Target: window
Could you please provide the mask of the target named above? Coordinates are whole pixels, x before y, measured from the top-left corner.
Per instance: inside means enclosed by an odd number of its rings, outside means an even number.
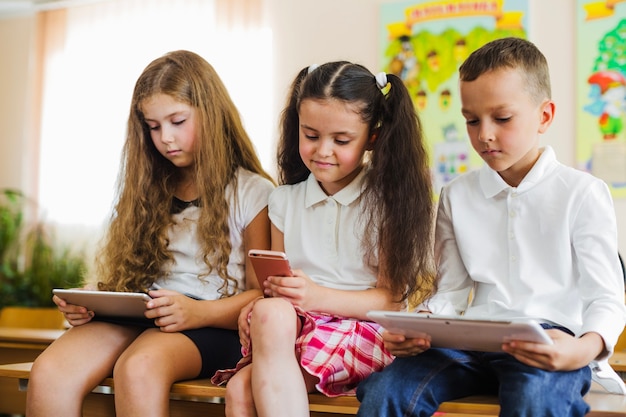
[[[171,50],[188,49],[198,53],[210,62],[223,80],[240,112],[247,130],[254,142],[264,167],[271,173],[275,146],[273,135],[276,118],[271,112],[273,102],[271,32],[263,22],[262,0],[107,0],[45,13],[61,13],[63,18],[49,20],[43,27],[44,51],[39,188],[38,200],[45,219],[55,224],[61,233],[80,233],[72,238],[90,238],[107,222],[112,207],[119,163],[133,87],[137,78],[146,65],[155,58]]]

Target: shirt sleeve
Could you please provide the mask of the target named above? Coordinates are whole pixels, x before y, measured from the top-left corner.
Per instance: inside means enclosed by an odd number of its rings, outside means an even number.
[[[268,204],[269,196],[275,186],[267,179],[257,174],[245,171],[245,174],[239,176],[238,185],[238,204],[241,209],[241,222],[244,227],[251,223],[261,210],[263,210]]]
[[[448,315],[461,314],[466,310],[473,283],[465,267],[458,248],[453,225],[449,209],[449,201],[444,187],[441,193],[436,220],[435,243],[435,253],[438,271],[438,277],[437,292],[428,300],[417,308],[429,311],[435,314],[443,314]]]
[[[624,281],[618,254],[616,232],[617,228],[613,205],[609,190],[604,182],[598,180],[586,186],[572,227],[572,243],[583,307],[581,335],[590,332],[597,332],[602,336],[607,350],[600,358],[608,356],[612,352],[616,342],[624,328],[626,317],[626,307],[624,303]]]
[[[272,191],[269,197],[269,217],[272,224],[279,230],[284,233],[285,227],[285,222],[288,192],[288,186],[279,186]]]

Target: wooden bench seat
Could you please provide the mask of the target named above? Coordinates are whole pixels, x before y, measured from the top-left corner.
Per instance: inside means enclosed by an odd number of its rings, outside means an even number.
[[[172,417],[187,416],[224,417],[223,407],[225,392],[225,388],[213,385],[208,379],[177,382],[172,386],[170,404]],[[499,412],[499,406],[496,397],[488,396],[474,396],[458,400],[447,402],[441,405],[439,412],[444,413],[448,416],[497,416]],[[320,394],[311,394],[309,397],[311,416],[320,417],[338,417],[356,414],[359,404],[355,397],[328,398]],[[585,398],[593,410],[587,416],[597,417],[626,416],[626,396],[609,394],[601,391],[599,387],[594,386],[592,390]],[[113,398],[114,386],[112,378],[106,378],[85,401],[84,417],[103,417],[115,415]],[[0,364],[0,379],[13,380],[16,390],[26,391],[32,363]]]
[[[43,329],[22,328],[4,327],[0,327],[0,348],[5,349],[43,351],[51,343],[63,334],[65,330]]]
[[[8,364],[22,362],[31,362],[58,337],[63,334],[64,330],[41,329],[10,327],[0,327],[0,364]],[[24,392],[17,392],[15,388],[15,382],[4,378],[0,378],[0,415],[23,415],[26,401],[26,396]]]
[[[25,395],[32,362],[49,344],[62,334],[64,330],[54,330],[11,327],[0,327],[0,413],[23,415],[25,406]],[[177,382],[173,385],[170,393],[171,417],[184,416],[224,417],[225,388],[214,386],[208,379]],[[499,412],[498,398],[491,396],[474,396],[442,404],[439,411],[448,417],[461,416],[497,416]],[[338,417],[356,414],[359,404],[355,397],[328,398],[320,394],[309,395],[311,417]],[[626,416],[626,396],[608,394],[602,391],[600,387],[595,386],[586,398],[592,409],[590,416],[597,417]],[[85,399],[84,417],[107,417],[115,415],[113,397],[113,382],[112,378],[107,378]],[[623,333],[614,355],[608,360],[612,367],[626,379],[626,332]]]

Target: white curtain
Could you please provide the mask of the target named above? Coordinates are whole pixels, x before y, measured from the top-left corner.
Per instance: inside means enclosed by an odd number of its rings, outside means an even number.
[[[110,214],[132,91],[135,81],[145,66],[153,59],[171,50],[188,49],[200,54],[212,64],[224,81],[241,113],[246,127],[254,142],[262,162],[268,171],[273,172],[275,141],[272,137],[277,116],[270,114],[273,104],[271,31],[265,23],[263,0],[107,0],[80,6],[74,6],[62,11],[63,18],[47,19],[42,28],[44,42],[43,59],[41,133],[38,197],[43,217],[56,225],[60,235],[68,235],[72,241],[93,243]]]

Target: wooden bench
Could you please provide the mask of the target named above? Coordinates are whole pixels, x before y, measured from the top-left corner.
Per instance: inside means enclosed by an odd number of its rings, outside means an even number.
[[[20,362],[32,362],[48,345],[62,334],[65,330],[37,329],[6,327],[0,327],[0,364],[8,364]],[[0,415],[22,414],[23,416],[26,400],[26,396],[25,392],[18,392],[15,388],[15,382],[6,378],[0,378]]]
[[[5,307],[0,310],[0,364],[32,361],[53,341],[65,331],[65,320],[63,316],[57,309],[47,308],[15,307]]]
[[[62,334],[64,330],[40,329],[13,327],[0,327],[0,414],[24,415],[26,392],[32,361],[53,341]],[[172,386],[170,397],[171,417],[188,416],[224,417],[224,406],[225,388],[215,386],[207,379],[178,382]],[[459,416],[498,416],[499,408],[497,398],[492,396],[474,396],[442,404],[439,411],[448,417]],[[328,398],[320,394],[309,395],[311,417],[338,417],[356,414],[359,404],[355,397]],[[595,386],[586,398],[592,409],[590,416],[597,417],[626,416],[626,396],[608,394],[602,391],[600,387]],[[84,416],[101,417],[115,416],[112,378],[107,378],[85,399]],[[612,367],[624,378],[626,374],[626,331],[616,347],[616,352],[609,361]]]
[[[225,388],[213,385],[208,379],[176,382],[170,392],[170,409],[172,417],[187,416],[224,417]],[[473,396],[442,404],[438,411],[448,417],[457,416],[497,416],[500,411],[496,396]],[[311,416],[318,417],[343,417],[356,414],[359,404],[355,397],[328,398],[320,394],[311,394],[309,397]],[[626,416],[626,396],[609,394],[601,391],[600,387],[595,386],[585,398],[593,410],[587,416],[597,417]],[[113,398],[114,386],[112,378],[106,378],[85,400],[84,417],[106,417],[115,415]],[[15,389],[24,392],[27,388],[28,380],[32,363],[21,363],[0,365],[0,379],[12,380]],[[626,362],[626,354],[619,360]],[[626,370],[626,366],[622,366],[621,370]]]
[[[53,341],[65,331],[65,320],[62,314],[55,308],[9,307],[5,307],[0,310],[0,364],[7,364],[21,362],[32,362]],[[25,392],[17,392],[15,388],[15,381],[0,377],[0,415],[24,414],[26,398]]]

